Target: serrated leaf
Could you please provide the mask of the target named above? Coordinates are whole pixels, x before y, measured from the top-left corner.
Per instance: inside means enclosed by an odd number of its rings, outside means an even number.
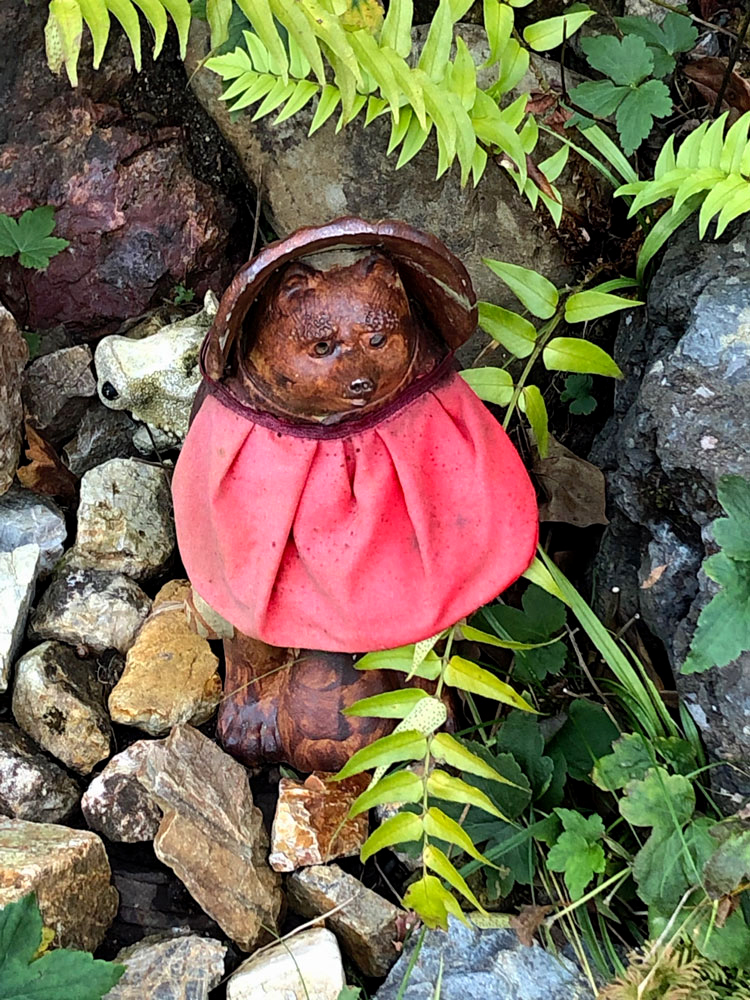
[[[591,777],[596,786],[607,791],[615,791],[625,786],[630,781],[644,778],[648,770],[656,765],[655,754],[641,734],[635,733],[622,736],[612,744],[612,753],[600,759],[595,766]]]
[[[675,58],[667,52],[661,47],[649,45],[648,47],[653,59],[653,65],[652,76],[659,79],[663,79],[674,71],[676,64]]]
[[[459,778],[449,775],[442,771],[435,769],[429,775],[427,781],[427,790],[430,795],[449,802],[456,802],[475,806],[507,822],[511,822],[493,803],[489,797],[481,790]]]
[[[670,10],[662,22],[661,29],[665,47],[670,54],[690,51],[696,44],[698,37],[698,30],[693,23],[690,17]]]
[[[653,126],[653,117],[664,118],[672,112],[672,101],[667,86],[659,80],[648,80],[625,96],[616,113],[616,124],[625,152],[630,155],[649,134]]]
[[[646,16],[636,15],[616,17],[615,22],[623,35],[635,35],[642,38],[647,44],[664,47],[666,40],[662,28],[657,22]]]
[[[587,778],[600,758],[610,753],[613,741],[619,736],[618,730],[603,708],[597,704],[581,699],[575,699],[568,708],[568,719],[546,746],[546,753],[554,759],[561,756],[564,760],[567,771],[575,780],[583,780]]]
[[[374,854],[383,849],[397,844],[418,841],[423,837],[423,823],[421,818],[410,812],[404,811],[386,820],[368,837],[360,851],[360,859],[363,863]]]
[[[542,353],[543,363],[548,370],[595,374],[618,378],[623,378],[623,373],[610,355],[597,345],[579,338],[559,337],[549,341]]]
[[[636,826],[650,826],[658,830],[671,831],[680,828],[691,819],[695,808],[695,792],[691,781],[683,775],[670,775],[663,767],[656,767],[648,770],[643,779],[630,781],[624,788],[624,797],[620,799],[619,808],[622,815],[628,822]]]
[[[418,702],[430,696],[421,688],[403,688],[358,700],[350,706],[341,711],[345,716],[404,719]]]
[[[559,293],[553,284],[537,272],[520,266],[483,257],[483,263],[504,281],[529,312],[541,319],[550,319],[554,314],[558,303]]]
[[[626,95],[630,92],[630,88],[623,86],[617,86],[609,80],[587,81],[573,88],[569,94],[572,102],[598,118],[606,118],[613,114]]]
[[[502,784],[514,784],[484,760],[472,752],[465,746],[449,734],[445,733],[439,733],[431,740],[431,755],[441,763],[446,763],[460,771]]]
[[[610,314],[614,312],[644,304],[642,301],[619,296],[595,290],[587,290],[569,296],[565,303],[565,320],[569,323],[577,323],[584,322]]]
[[[581,39],[581,46],[590,65],[611,79],[615,84],[628,87],[638,84],[653,72],[653,57],[644,40],[636,35],[626,35],[621,41],[609,34]]]
[[[357,669],[365,670],[372,669],[380,669],[397,670],[406,674],[430,680],[436,680],[440,674],[441,664],[440,658],[432,651],[428,652],[414,670],[414,647],[410,645],[390,650],[379,651],[367,654],[356,663]]]
[[[555,48],[562,44],[564,40],[570,39],[575,32],[595,13],[591,10],[580,10],[575,12],[534,22],[526,27],[523,32],[523,37],[527,44],[534,50],[540,52]]]
[[[398,804],[419,802],[423,799],[424,789],[422,779],[409,770],[401,770],[384,777],[375,785],[362,792],[353,803],[347,817],[352,818],[381,804]]]
[[[466,898],[479,912],[486,913],[486,911],[455,867],[445,854],[434,845],[428,844],[425,848],[423,856],[425,865],[443,879]]]
[[[420,733],[415,731],[407,731],[384,737],[356,752],[332,780],[338,781],[370,769],[399,762],[424,759],[427,748],[426,738]]]
[[[564,831],[547,854],[547,867],[552,871],[563,872],[564,880],[573,901],[579,899],[595,875],[605,871],[606,861],[604,851],[600,844],[593,842],[577,832]]]
[[[750,648],[750,562],[731,559],[721,551],[704,561],[703,569],[710,578],[721,585],[721,589],[700,612],[688,655],[682,667],[682,673],[686,674],[704,671],[714,666],[721,667],[726,666]]]
[[[518,651],[516,658],[517,678],[523,681],[543,681],[548,674],[557,674],[565,663],[566,656],[565,647],[554,634],[564,628],[566,617],[565,607],[562,602],[538,586],[531,584],[522,595],[522,609],[497,604],[483,609],[482,614],[496,631],[509,635],[527,645],[529,649]]]
[[[480,301],[478,305],[479,313],[479,326],[508,351],[517,357],[522,358],[528,357],[532,352],[536,341],[537,331],[533,324],[528,320],[514,312],[488,302]]]
[[[55,227],[54,210],[53,206],[41,206],[32,210],[26,210],[17,221],[0,213],[0,256],[12,256],[18,252],[21,266],[43,270],[48,266],[51,258],[70,245],[67,240],[49,235]]]
[[[488,865],[492,865],[476,848],[471,839],[459,824],[449,817],[441,810],[434,806],[429,808],[423,819],[424,832],[429,836],[435,837],[448,843],[456,846],[472,857]]]
[[[713,522],[714,539],[728,557],[739,560],[750,560],[750,481],[742,476],[726,475],[719,478],[717,491],[719,501],[727,516]]]
[[[530,785],[534,800],[540,798],[549,787],[554,769],[554,762],[545,753],[545,741],[538,719],[524,712],[512,711],[503,722],[496,737],[496,749],[498,754],[509,753],[520,766]]]
[[[535,709],[508,684],[502,681],[493,674],[470,661],[458,656],[453,656],[445,667],[443,675],[446,684],[474,694],[489,698],[522,710],[535,713]]]
[[[414,910],[420,917],[425,925],[430,929],[441,928],[447,931],[448,925],[448,915],[450,914],[465,922],[467,922],[458,902],[442,885],[439,879],[432,875],[426,875],[409,886],[404,896],[403,904],[405,908]]]

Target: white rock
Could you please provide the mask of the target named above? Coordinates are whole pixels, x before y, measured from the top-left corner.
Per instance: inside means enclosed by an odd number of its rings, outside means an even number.
[[[40,575],[48,574],[63,554],[63,548],[67,535],[67,527],[63,513],[52,500],[14,484],[0,499],[0,551],[9,552],[24,545],[37,544],[41,548],[40,565]]]
[[[123,573],[136,579],[149,578],[161,572],[174,551],[175,536],[169,479],[164,469],[137,460],[115,458],[85,473],[81,481],[77,536],[73,556],[75,565]]]
[[[227,1000],[337,1000],[345,981],[341,956],[335,936],[328,930],[321,928],[311,928],[289,938],[252,958],[230,978],[227,984]]]
[[[150,794],[139,780],[145,771],[149,755],[159,751],[163,741],[149,741],[143,740],[133,744],[112,758],[101,772],[92,780],[81,801],[81,808],[89,827],[112,841],[132,843],[153,840],[157,833],[162,816],[161,811]]]
[[[11,665],[23,636],[29,608],[33,599],[40,563],[40,547],[34,543],[19,547],[10,553],[0,552],[0,692],[7,690]]]

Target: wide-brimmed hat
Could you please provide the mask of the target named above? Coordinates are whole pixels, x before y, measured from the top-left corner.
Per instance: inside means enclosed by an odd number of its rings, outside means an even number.
[[[204,375],[216,382],[222,378],[248,312],[270,278],[282,266],[310,255],[341,249],[372,248],[387,254],[396,267],[409,297],[419,303],[432,326],[452,351],[468,341],[477,324],[476,296],[466,267],[436,238],[399,220],[366,221],[356,217],[343,217],[322,226],[301,228],[285,239],[271,243],[240,269],[223,295],[215,320],[205,340],[201,353],[201,367]]]

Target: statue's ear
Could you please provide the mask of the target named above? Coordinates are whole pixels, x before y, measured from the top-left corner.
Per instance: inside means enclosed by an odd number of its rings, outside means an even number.
[[[295,262],[287,266],[281,275],[273,297],[282,310],[286,307],[292,307],[300,294],[314,286],[320,274],[318,270],[301,262]]]
[[[358,261],[354,266],[355,273],[362,278],[371,278],[382,282],[390,287],[401,288],[401,280],[397,269],[390,258],[381,253],[373,253]]]

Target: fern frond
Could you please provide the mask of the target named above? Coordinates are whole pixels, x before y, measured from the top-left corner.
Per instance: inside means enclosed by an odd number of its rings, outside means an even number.
[[[141,69],[141,34],[140,11],[152,28],[154,35],[154,59],[159,55],[166,35],[169,14],[178,31],[181,58],[185,56],[191,12],[188,0],[50,0],[48,18],[45,30],[47,61],[51,70],[57,74],[64,66],[72,87],[77,85],[77,71],[83,23],[88,27],[94,46],[93,67],[99,67],[110,33],[110,13],[120,23],[129,41],[137,71]]]
[[[668,212],[661,216],[644,243],[639,255],[638,272],[642,277],[647,265],[667,237],[695,211],[699,211],[699,237],[703,238],[711,222],[718,216],[715,237],[719,237],[733,220],[750,211],[750,112],[746,112],[725,132],[727,113],[712,123],[703,123],[685,139],[675,155],[672,141],[666,144],[657,162],[653,179],[626,184],[615,190],[615,196],[636,195],[630,208],[629,216],[658,201],[669,198],[674,202]]]

